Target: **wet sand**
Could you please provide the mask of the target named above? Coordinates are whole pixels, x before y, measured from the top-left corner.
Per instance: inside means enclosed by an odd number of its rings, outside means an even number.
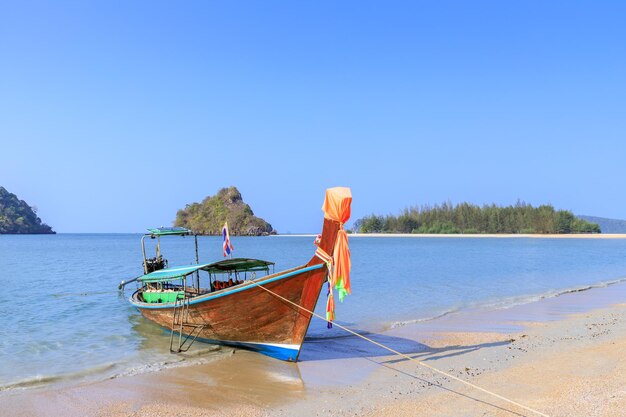
[[[227,416],[294,416],[391,416],[404,415],[427,416],[512,416],[533,414],[432,372],[360,339],[351,337],[305,341],[299,364],[285,363],[248,351],[230,350],[230,356],[212,363],[120,378],[77,386],[25,390],[0,393],[1,415],[22,416]],[[411,324],[368,336],[411,357],[552,416],[622,416],[626,403],[626,284],[615,285],[564,295],[502,310],[482,310],[466,311],[427,322]]]

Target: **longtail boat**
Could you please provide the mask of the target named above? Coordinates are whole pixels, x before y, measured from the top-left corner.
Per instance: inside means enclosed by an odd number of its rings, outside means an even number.
[[[135,279],[140,284],[129,300],[145,317],[170,331],[170,350],[174,352],[184,351],[195,341],[218,344],[249,349],[283,360],[297,361],[312,316],[309,312],[314,310],[324,283],[328,282],[327,319],[330,326],[334,317],[334,299],[333,290],[337,290],[341,299],[350,292],[350,256],[347,235],[342,226],[350,218],[351,193],[349,188],[335,187],[327,190],[323,206],[324,220],[322,232],[315,241],[317,247],[311,259],[304,265],[276,273],[269,273],[272,262],[257,259],[235,258],[207,264],[199,264],[196,237],[196,265],[169,268],[160,251],[160,236],[165,235],[194,235],[190,230],[179,228],[149,229],[150,233],[142,238],[145,274]],[[147,260],[143,241],[146,236],[159,239],[156,257]],[[119,284],[124,287],[130,281]],[[258,278],[257,273],[266,275]]]

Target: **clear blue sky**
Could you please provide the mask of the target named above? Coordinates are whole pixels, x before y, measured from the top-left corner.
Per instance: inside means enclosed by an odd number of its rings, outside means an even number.
[[[318,232],[321,220],[320,208],[325,187],[347,185],[353,189],[353,219],[372,213],[397,213],[406,206],[442,201],[511,204],[519,198],[533,204],[549,203],[578,213],[626,219],[626,2],[526,1],[522,2],[264,1],[255,2],[85,1],[65,2],[4,2],[0,7],[0,184],[39,209],[39,215],[59,232],[139,232],[146,227],[172,224],[176,210],[230,185],[236,185],[257,215],[267,218],[280,232]]]

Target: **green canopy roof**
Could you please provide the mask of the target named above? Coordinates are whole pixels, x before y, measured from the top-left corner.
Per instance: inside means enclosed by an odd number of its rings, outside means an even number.
[[[211,273],[245,272],[262,271],[268,271],[270,265],[275,265],[271,262],[255,259],[235,258],[208,264],[204,264],[164,269],[152,272],[141,277],[137,280],[144,282],[161,282],[170,281],[181,278],[200,270],[207,271]]]
[[[146,282],[159,282],[170,281],[181,278],[201,269],[210,264],[205,264],[203,265],[195,265],[183,267],[177,267],[159,270],[150,273],[145,275],[138,279],[139,281]]]
[[[269,266],[275,264],[272,262],[256,259],[240,258],[233,258],[209,264],[201,269],[213,273],[219,273],[239,271],[245,272],[252,271],[263,271],[268,270]]]
[[[194,233],[189,229],[181,227],[161,227],[159,228],[148,228],[149,234],[153,236],[174,235],[180,235],[182,236],[187,235],[191,235]]]

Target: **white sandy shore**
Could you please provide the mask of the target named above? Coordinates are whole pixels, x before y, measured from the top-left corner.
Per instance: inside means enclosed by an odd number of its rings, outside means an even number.
[[[417,238],[536,238],[559,239],[626,239],[626,234],[403,234],[381,233],[351,233],[348,238],[376,237],[374,238],[388,237]],[[312,237],[317,235],[309,234],[296,234],[292,235],[274,235],[277,237]]]
[[[565,239],[626,239],[626,234],[399,234],[373,233],[371,234],[349,234],[350,238],[355,237],[391,237],[430,238],[532,238]]]
[[[212,363],[70,387],[0,393],[0,407],[7,416],[96,416],[111,417],[134,416],[362,416],[532,416],[528,412],[424,369],[414,363],[358,340],[338,338],[305,342],[301,363],[285,363],[250,352],[237,350],[228,358]],[[552,416],[623,416],[626,408],[626,355],[626,284],[570,294],[504,310],[468,312],[429,322],[400,327],[371,336],[376,340],[437,368]]]

